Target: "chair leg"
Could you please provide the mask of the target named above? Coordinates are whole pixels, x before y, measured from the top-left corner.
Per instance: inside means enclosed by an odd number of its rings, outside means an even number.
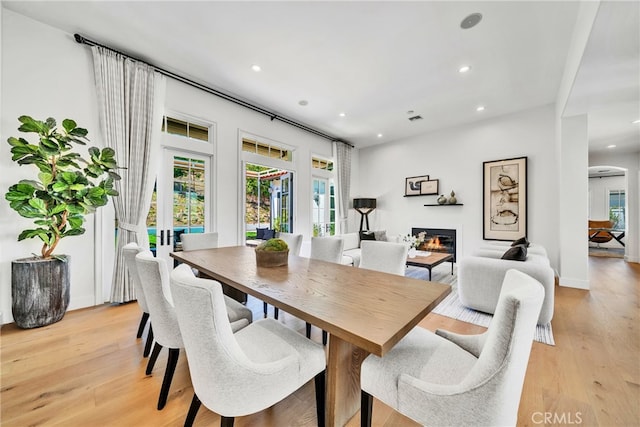
[[[315,383],[316,404],[317,414],[317,423],[318,427],[325,427],[325,372],[327,371],[323,371],[315,376],[314,384]]]
[[[146,375],[150,375],[152,371],[159,354],[162,348],[160,344],[156,342],[150,357],[148,363],[146,370]]]
[[[233,427],[234,423],[234,417],[226,417],[222,416],[221,419],[221,427]]]
[[[327,331],[323,330],[322,333],[322,342],[325,347],[327,345],[328,335]]]
[[[279,314],[279,309],[276,307],[274,307],[274,317],[277,321]]]
[[[310,338],[311,334],[311,324],[308,322],[306,322],[306,338]]]
[[[201,402],[195,393],[194,393],[193,397],[187,416],[185,420],[184,427],[192,427],[192,426],[194,422],[198,411],[201,405]]]
[[[146,325],[147,321],[149,317],[149,313],[145,312],[143,312],[140,322],[136,337],[137,338],[141,338],[143,333],[144,328]]]
[[[176,348],[170,348],[169,351],[168,359],[164,377],[159,397],[157,410],[163,409],[166,404],[172,380],[175,370],[179,356],[180,350]]]
[[[361,427],[371,427],[372,417],[372,411],[373,397],[369,394],[363,390],[361,390]]]
[[[147,340],[145,346],[144,352],[143,353],[143,357],[148,357],[150,353],[153,342],[153,338],[154,338],[152,326],[150,322],[149,321],[149,326]]]
[[[264,318],[267,318],[268,304],[265,302],[263,302],[263,308]]]

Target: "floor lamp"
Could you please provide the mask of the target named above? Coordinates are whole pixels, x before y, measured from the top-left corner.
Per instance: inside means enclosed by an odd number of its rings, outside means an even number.
[[[366,218],[366,230],[369,231],[369,225],[368,214],[376,208],[376,198],[355,198],[353,201],[353,208],[357,211],[362,215],[360,225],[360,231],[363,231],[363,223]]]

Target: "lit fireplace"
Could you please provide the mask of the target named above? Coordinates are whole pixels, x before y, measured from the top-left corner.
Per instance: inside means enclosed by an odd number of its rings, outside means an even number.
[[[451,253],[455,263],[456,259],[456,230],[454,229],[417,228],[412,228],[411,234],[417,237],[419,233],[424,233],[424,237],[423,242],[419,245],[418,250],[437,252]]]

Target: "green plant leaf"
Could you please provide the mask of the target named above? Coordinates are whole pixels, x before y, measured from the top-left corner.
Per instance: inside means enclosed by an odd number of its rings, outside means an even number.
[[[68,185],[64,182],[60,181],[56,181],[52,186],[52,190],[56,192],[60,193],[64,191],[68,188]]]
[[[76,137],[80,137],[85,138],[88,133],[88,131],[86,129],[77,127],[76,128],[70,131],[69,130],[69,134],[74,136]],[[74,124],[75,126],[75,121]]]
[[[60,175],[62,180],[68,184],[72,184],[76,182],[77,177],[75,173],[71,172],[64,172]]]
[[[39,199],[33,199],[29,200],[29,205],[35,209],[36,209],[44,214],[47,212],[45,203],[43,200]]]
[[[67,133],[71,131],[77,127],[77,125],[75,121],[71,119],[64,119],[62,123],[63,127]]]
[[[29,116],[21,116],[17,119],[23,124],[18,128],[19,131],[24,132],[32,132],[39,133],[39,132],[46,133],[46,126],[43,122],[35,120]]]
[[[77,228],[82,226],[84,221],[83,217],[81,216],[72,216],[67,219],[67,220],[71,228]]]
[[[69,229],[63,233],[62,232],[62,237],[75,236],[84,234],[86,230],[84,228],[80,227],[81,228],[73,228]]]
[[[38,174],[38,177],[42,183],[43,186],[46,187],[52,182],[53,178],[52,174],[47,172],[42,172]]]
[[[53,207],[48,213],[49,216],[53,216],[57,214],[61,213],[67,210],[67,204],[65,203],[60,203]]]

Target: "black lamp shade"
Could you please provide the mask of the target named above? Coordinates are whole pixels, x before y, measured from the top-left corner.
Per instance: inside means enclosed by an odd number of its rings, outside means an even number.
[[[376,208],[376,198],[354,198],[353,201],[353,208],[362,213],[363,212],[368,212]]]

